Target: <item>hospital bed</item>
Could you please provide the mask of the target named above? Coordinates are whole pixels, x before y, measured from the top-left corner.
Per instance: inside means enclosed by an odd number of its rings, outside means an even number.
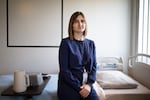
[[[114,70],[100,71],[97,72],[97,82],[95,86],[96,89],[97,87],[97,91],[101,98],[101,100],[150,100],[150,63],[150,55],[141,54],[137,54],[137,55],[129,57],[128,64],[128,75],[124,74],[123,72]],[[99,87],[100,86],[102,87]]]
[[[128,71],[128,75],[123,73],[122,71],[114,70],[107,70],[97,71],[97,80],[94,85],[93,85],[96,90],[96,91],[100,98],[100,100],[150,100],[150,76],[149,78],[150,72],[150,57],[149,55],[141,54],[137,54],[137,55],[130,57],[129,56],[129,61],[128,66],[129,64]],[[57,88],[58,74],[50,74],[48,75],[52,77],[51,78],[47,84],[41,95],[33,96],[33,100],[58,100],[57,95]],[[13,81],[13,75],[0,75],[0,93],[11,85],[12,85]],[[0,100],[24,100],[25,97],[19,96],[0,96]],[[120,83],[118,84],[113,84],[115,83]]]

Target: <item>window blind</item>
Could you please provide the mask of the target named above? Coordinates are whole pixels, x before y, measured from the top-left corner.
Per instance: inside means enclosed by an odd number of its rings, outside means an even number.
[[[140,7],[139,10],[139,23],[138,38],[138,53],[140,53],[149,54],[150,56],[150,1],[148,0],[140,0],[139,7]]]

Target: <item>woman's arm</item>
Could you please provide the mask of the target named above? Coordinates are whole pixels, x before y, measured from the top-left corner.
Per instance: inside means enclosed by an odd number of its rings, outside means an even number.
[[[80,83],[72,74],[70,70],[69,66],[68,62],[69,64],[69,48],[66,40],[62,40],[59,51],[59,60],[60,72],[60,76],[63,81],[67,83],[65,84],[67,84],[73,88],[78,91],[80,91]]]
[[[88,72],[88,75],[87,84],[91,85],[90,86],[95,82],[96,78],[96,54],[95,45],[93,41],[92,43],[91,49],[92,51],[91,58],[89,62],[90,67],[92,67],[90,72]]]

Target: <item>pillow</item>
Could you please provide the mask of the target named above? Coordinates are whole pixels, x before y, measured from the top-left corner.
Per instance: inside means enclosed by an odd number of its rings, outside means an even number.
[[[130,89],[137,88],[138,84],[137,86],[136,82],[129,77],[123,73],[119,71],[97,71],[97,81],[100,86],[105,89]]]

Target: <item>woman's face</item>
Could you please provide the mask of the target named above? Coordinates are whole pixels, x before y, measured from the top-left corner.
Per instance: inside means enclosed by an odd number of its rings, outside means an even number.
[[[73,29],[74,33],[83,33],[85,31],[86,25],[85,19],[80,15],[76,18],[76,19],[73,24]]]

